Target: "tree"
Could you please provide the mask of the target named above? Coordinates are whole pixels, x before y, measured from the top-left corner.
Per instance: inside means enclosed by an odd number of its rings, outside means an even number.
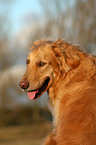
[[[54,1],[48,0],[40,0],[44,16],[43,18],[43,22],[46,24],[42,27],[38,27],[34,34],[34,35],[30,36],[30,40],[32,43],[32,40],[40,39],[41,37],[54,39],[63,38],[72,42],[81,46],[79,47],[89,52],[93,52],[95,50],[96,42],[96,10],[95,5],[96,7],[96,1],[94,0],[77,0],[79,1],[73,0],[68,0],[70,1],[64,0],[52,0]]]
[[[95,51],[94,50],[96,46],[96,1],[94,0],[79,0],[77,1],[76,2],[76,3],[74,7],[74,13],[73,22],[72,26],[74,31],[76,31],[76,40],[81,46],[82,47],[89,52]]]
[[[14,88],[13,89],[17,90],[16,89],[15,81],[11,78],[10,73],[8,73],[8,69],[12,64],[15,60],[15,56],[16,55],[13,55],[13,51],[11,50],[10,52],[10,19],[9,14],[10,14],[9,10],[11,2],[10,0],[0,0],[0,107],[5,107],[8,102],[13,102],[13,100],[9,92],[9,95],[8,92],[8,85],[10,88],[10,86]],[[15,54],[15,51],[14,53]]]
[[[8,68],[15,60],[12,54],[12,49],[10,52],[10,33],[11,29],[10,24],[11,26],[10,17],[10,9],[9,9],[11,6],[11,0],[0,0],[0,70],[2,70]]]

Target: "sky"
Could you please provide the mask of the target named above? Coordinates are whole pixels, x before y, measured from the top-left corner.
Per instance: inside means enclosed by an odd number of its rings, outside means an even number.
[[[37,17],[37,16],[41,18],[43,16],[42,7],[40,2],[42,1],[40,0],[1,0],[4,4],[4,1],[9,1],[7,2],[11,1],[11,3],[7,3],[8,5],[8,12],[10,19],[10,26],[12,33],[13,36],[16,33],[20,32],[24,26],[27,22],[27,20],[25,23],[24,19],[32,21],[32,17],[33,15],[33,19]],[[74,1],[74,0],[68,0],[68,2],[70,1],[70,5],[73,5]],[[3,11],[5,11],[4,8],[6,8],[5,4],[3,8],[1,5],[0,9],[1,7]],[[65,1],[65,9],[66,7],[66,0]],[[45,1],[46,3],[46,0]],[[47,6],[47,3],[46,4]]]
[[[14,0],[16,1],[12,2],[11,7],[11,11],[10,9],[11,13],[11,19],[13,32],[19,31],[22,26],[24,16],[25,16],[30,13],[36,14],[40,14],[39,15],[43,12],[42,11],[40,3],[40,0]]]

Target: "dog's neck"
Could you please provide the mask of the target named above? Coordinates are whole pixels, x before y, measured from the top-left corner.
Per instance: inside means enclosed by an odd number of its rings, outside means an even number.
[[[56,117],[57,119],[57,114],[55,113],[56,111],[56,107],[57,105],[58,107],[57,102],[59,102],[59,98],[60,92],[62,92],[63,89],[64,91],[64,79],[65,75],[62,74],[59,78],[58,76],[58,79],[56,79],[53,85],[49,88],[47,92],[49,97],[48,106],[50,111],[51,111],[53,118],[53,122],[58,122],[55,120],[57,120]],[[55,124],[57,123],[53,123]],[[59,74],[58,75],[59,77]]]
[[[84,88],[83,84],[88,84],[84,82],[86,81],[90,83],[91,83],[92,79],[96,79],[96,69],[94,66],[93,68],[95,69],[91,69],[94,64],[91,60],[89,60],[89,64],[87,66],[86,64],[86,60],[83,62],[82,62],[78,68],[68,72],[65,76],[63,75],[60,76],[49,89],[48,91],[49,99],[49,109],[50,109],[53,116],[53,120],[55,123],[55,127],[58,122],[58,116],[59,118],[58,114],[60,115],[60,111],[59,113],[56,113],[60,110],[59,106],[59,102],[61,101],[60,99],[62,95],[63,99],[63,101],[65,97],[65,102],[62,103],[65,103],[61,105],[63,105],[63,110],[64,108],[69,101],[71,97],[71,94],[78,91],[81,88],[79,87]],[[83,68],[83,73],[82,70],[82,66]],[[78,98],[79,97],[75,98],[78,99]],[[82,83],[82,87],[81,85]],[[75,87],[75,91],[74,89]]]

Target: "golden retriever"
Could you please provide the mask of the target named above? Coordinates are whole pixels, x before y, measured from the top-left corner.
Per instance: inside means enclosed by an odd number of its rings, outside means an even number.
[[[89,55],[78,48],[79,47],[68,43],[60,39],[55,42],[51,41],[43,41],[35,42],[32,47],[26,61],[27,65],[27,69],[25,74],[19,85],[28,93],[29,98],[34,100],[38,98],[47,90],[49,97],[49,107],[52,113],[53,117],[53,130],[48,136],[45,141],[43,145],[96,145],[96,60],[95,56]]]

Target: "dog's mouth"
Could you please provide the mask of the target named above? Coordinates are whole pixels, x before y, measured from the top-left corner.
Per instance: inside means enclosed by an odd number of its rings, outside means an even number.
[[[40,88],[36,89],[37,90],[28,91],[28,96],[30,100],[35,100],[36,99],[44,93],[44,91],[46,91],[48,85],[50,80],[49,76],[47,79],[46,78],[43,84]]]

